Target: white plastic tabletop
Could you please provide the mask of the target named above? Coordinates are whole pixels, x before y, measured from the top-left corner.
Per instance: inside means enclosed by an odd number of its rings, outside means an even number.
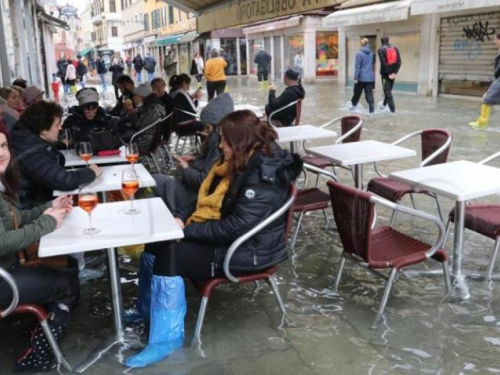
[[[99,156],[95,155],[89,160],[89,164],[94,164],[98,165],[107,164],[113,164],[126,163],[125,153],[124,148],[120,148],[120,155],[104,156]],[[85,166],[86,164],[78,155],[75,149],[71,149],[67,150],[60,150],[66,159],[65,166],[66,167]]]
[[[329,130],[320,128],[312,125],[297,125],[299,126],[280,127],[276,127],[275,129],[278,135],[278,142],[283,143],[316,139],[334,137],[338,134],[334,131]]]
[[[118,165],[103,167],[101,167],[102,175],[85,187],[94,189],[97,192],[101,192],[121,190],[122,182],[122,171],[128,168],[132,168],[132,166],[127,164],[128,165]],[[134,167],[139,179],[139,187],[148,187],[155,186],[156,182],[151,175],[142,164],[136,164]],[[56,196],[71,194],[78,194],[78,189],[71,191],[63,191],[55,190],[52,195]]]
[[[416,156],[416,151],[402,147],[372,140],[358,142],[346,143],[335,145],[331,145],[308,148],[308,150],[312,155],[328,159],[339,165],[345,166],[362,164],[386,160],[390,160]]]
[[[497,193],[500,193],[500,169],[490,166],[462,160],[458,161],[391,173],[390,178],[407,183],[413,186],[431,191],[443,196],[450,198],[456,201],[464,201],[478,198]]]
[[[130,208],[130,202],[126,201],[99,204],[92,213],[93,226],[101,230],[98,234],[90,235],[83,234],[83,230],[89,226],[88,213],[76,206],[65,219],[60,228],[49,234],[42,237],[40,242],[39,257],[55,256],[115,247],[179,239],[184,237],[183,231],[179,227],[161,198],[134,200],[134,207],[142,211],[134,216],[123,213]]]

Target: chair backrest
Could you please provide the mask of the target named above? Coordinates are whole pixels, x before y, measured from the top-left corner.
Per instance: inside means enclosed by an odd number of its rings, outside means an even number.
[[[444,163],[446,163],[448,158],[449,152],[451,145],[451,140],[452,136],[450,132],[444,129],[426,129],[421,132],[422,162],[423,161],[428,158],[442,147],[443,147],[440,153],[431,160],[424,164],[427,166]],[[444,146],[447,144],[446,148]]]
[[[285,241],[287,241],[289,234],[290,233],[293,226],[294,218],[293,203],[289,208],[286,214],[285,233]],[[296,184],[291,183],[290,185],[289,198],[293,197],[294,199],[298,196],[298,191],[295,185]]]
[[[359,125],[363,123],[362,117],[354,115],[344,116],[341,119],[341,135],[344,135]],[[347,137],[341,141],[343,143],[359,142],[361,136],[362,126],[359,126],[359,128]]]
[[[300,124],[300,122],[302,111],[302,99],[298,99],[296,103],[296,115],[294,123],[295,127],[296,126]]]
[[[370,202],[371,195],[364,191],[333,181],[328,181],[327,183],[330,193],[334,217],[344,250],[348,253],[354,254],[369,262],[369,256],[371,227],[375,214],[374,203]]]
[[[131,137],[130,142],[131,143],[138,137],[142,134],[146,132],[150,129],[154,127],[154,135],[148,149],[140,151],[142,155],[149,155],[155,152],[161,143],[162,134],[164,130],[163,129],[164,125],[167,124],[172,116],[172,112],[166,116],[155,121],[151,124],[142,129],[137,132]]]
[[[300,124],[301,115],[302,111],[302,99],[299,99],[286,105],[276,110],[269,114],[268,119],[269,124],[273,125],[272,118],[277,114],[293,106],[295,106],[295,112],[296,110],[294,124],[295,126]],[[287,124],[283,124],[281,125],[285,125]]]
[[[12,313],[18,305],[19,301],[19,295],[17,286],[14,279],[13,278],[7,271],[0,267],[0,279],[3,279],[10,287],[12,291],[13,297],[11,304],[6,308],[4,310],[0,310],[0,319],[5,317]]]

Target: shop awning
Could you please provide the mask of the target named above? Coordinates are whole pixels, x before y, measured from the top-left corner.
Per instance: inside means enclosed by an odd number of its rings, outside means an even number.
[[[178,34],[176,35],[168,36],[161,38],[157,39],[156,42],[157,45],[169,45],[176,44],[180,43],[181,37],[182,39],[183,34]]]
[[[371,5],[358,8],[348,9],[335,12],[324,18],[322,22],[324,27],[332,27],[358,25],[389,22],[404,20],[408,19],[411,0],[402,0],[400,1]]]
[[[70,30],[70,28],[69,24],[62,20],[52,16],[48,14],[42,6],[38,5],[36,7],[36,11],[38,16],[42,21],[47,23],[55,27],[61,28],[66,30]]]
[[[156,41],[156,35],[150,35],[152,36],[148,36],[144,38],[143,43],[152,43]]]
[[[490,7],[499,7],[499,0],[413,0],[411,4],[411,14],[416,15],[437,13],[457,11],[470,9]]]
[[[90,52],[93,48],[91,46],[90,48],[86,48],[79,52],[78,51],[78,55],[83,56],[84,56]]]
[[[195,31],[192,31],[188,32],[181,37],[180,43],[186,43],[191,42],[197,38],[198,37],[198,33]]]
[[[247,34],[259,33],[274,30],[280,29],[284,29],[297,26],[299,25],[302,18],[302,16],[296,16],[283,20],[277,21],[270,23],[265,23],[260,25],[244,28],[244,32]]]

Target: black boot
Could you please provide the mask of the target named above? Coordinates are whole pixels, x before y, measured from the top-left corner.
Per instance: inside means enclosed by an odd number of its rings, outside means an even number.
[[[32,333],[30,345],[17,360],[16,369],[18,372],[25,371],[49,371],[53,369],[58,365],[54,354],[40,324],[39,323]],[[69,320],[69,311],[64,310],[56,306],[49,312],[48,324],[56,341],[63,337]]]

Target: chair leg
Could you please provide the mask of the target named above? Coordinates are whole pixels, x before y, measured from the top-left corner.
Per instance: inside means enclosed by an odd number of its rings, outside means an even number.
[[[73,371],[72,367],[71,367],[62,354],[49,326],[47,320],[42,320],[44,321],[40,321],[40,324],[47,340],[56,358],[58,364],[62,364],[63,367],[67,370],[71,372]]]
[[[269,285],[271,288],[274,294],[280,309],[284,317],[286,314],[286,309],[278,289],[277,284],[274,278],[274,276],[271,276],[266,280]]]
[[[413,194],[409,193],[411,194],[409,194],[412,204],[413,207],[416,211],[417,209],[413,195]]]
[[[443,248],[445,248],[448,240],[449,235],[451,231],[451,227],[452,223],[451,220],[448,220],[446,227],[445,234],[443,242],[444,243],[440,246]]]
[[[442,264],[443,270],[443,274],[446,288],[447,294],[448,295],[450,295],[452,291],[451,280],[447,261],[444,261]]]
[[[399,269],[393,268],[392,267],[389,277],[387,281],[386,286],[379,309],[376,316],[371,328],[374,329],[376,328],[384,312],[389,296],[390,295],[393,283]]]
[[[392,213],[389,224],[390,227],[392,227],[395,221],[396,217],[397,211],[394,210]],[[399,204],[400,200],[399,200],[394,203]]]
[[[346,259],[346,256],[344,252],[342,252],[341,257],[338,264],[338,269],[335,281],[334,288],[334,292],[337,292],[339,283],[340,283],[341,277],[345,263]]]
[[[495,241],[493,253],[491,257],[490,263],[488,267],[486,276],[487,280],[491,280],[491,278],[493,270],[498,252],[500,244],[500,237],[497,237],[496,241]]]
[[[317,188],[319,184],[319,180],[320,176],[321,175],[317,174],[315,185],[315,188]]]
[[[178,147],[179,147],[179,143],[181,138],[180,136],[177,136],[177,140],[176,141],[174,150],[176,154],[179,154]]]
[[[293,251],[297,240],[298,235],[301,225],[303,217],[305,213],[306,212],[301,212],[298,219],[295,231],[293,236],[292,241],[291,247]]]
[[[145,156],[145,159],[147,163],[150,170],[152,169],[152,165],[149,159],[149,157]]]
[[[200,342],[201,336],[201,332],[203,325],[207,307],[209,299],[209,297],[203,296],[200,305],[200,307],[196,324],[195,328],[194,339]]]
[[[329,220],[325,209],[322,210],[325,221],[325,230],[327,230],[329,225]]]
[[[435,199],[438,210],[439,215],[442,222],[444,222],[444,216],[442,210],[437,194],[433,194],[434,198]]]
[[[161,170],[158,164],[154,154],[153,155],[152,153],[151,158],[156,169],[158,173],[161,173]]]

